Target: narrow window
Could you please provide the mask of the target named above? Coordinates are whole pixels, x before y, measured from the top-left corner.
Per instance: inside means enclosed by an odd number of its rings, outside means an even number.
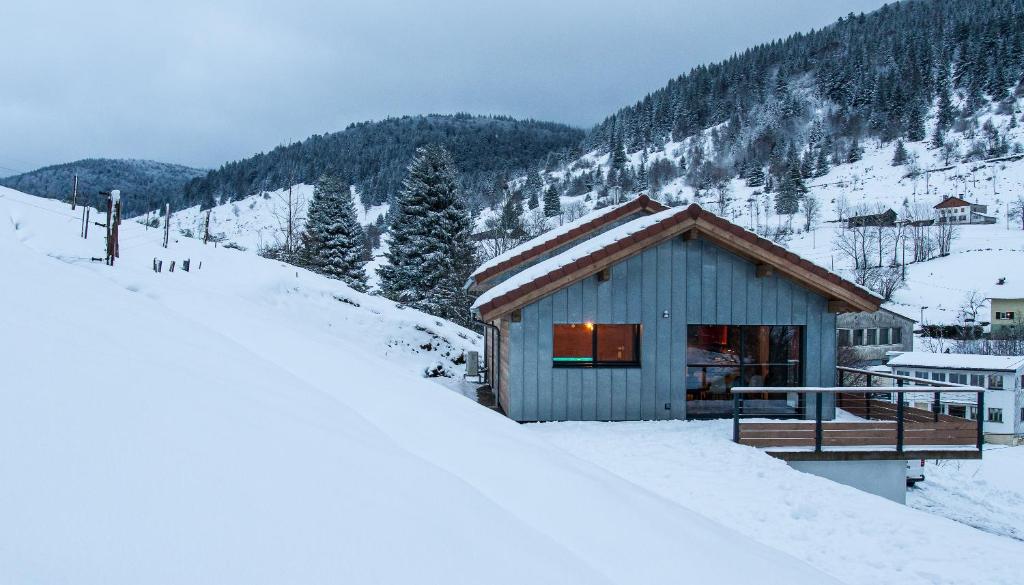
[[[999,423],[1003,422],[1002,412],[1002,408],[987,408],[987,422]]]
[[[985,375],[973,374],[970,377],[970,385],[978,387],[984,387]]]
[[[854,329],[853,332],[853,345],[857,346],[864,345],[864,329]]]
[[[593,364],[593,333],[594,325],[589,323],[582,324],[557,324],[553,326],[553,361],[557,364]]]
[[[879,345],[890,345],[890,334],[891,328],[880,328],[879,331]]]
[[[866,345],[873,346],[878,344],[878,329],[872,328],[866,330],[867,334],[867,338]]]
[[[838,345],[841,347],[846,347],[851,345],[850,337],[851,335],[851,329],[838,329],[837,338],[838,336]]]
[[[934,371],[931,375],[931,379],[934,381],[946,381],[946,377],[945,373],[935,372]]]
[[[1003,375],[994,374],[989,376],[989,381],[988,388],[993,389],[1003,389]]]
[[[631,324],[625,325],[599,325],[595,326],[596,346],[596,361],[603,364],[639,364],[639,325]]]
[[[898,344],[902,343],[902,328],[892,328],[891,333],[891,344]]]

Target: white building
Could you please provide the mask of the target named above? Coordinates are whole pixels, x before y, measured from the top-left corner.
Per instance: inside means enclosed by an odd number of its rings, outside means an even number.
[[[974,204],[958,197],[946,197],[934,207],[936,214],[936,220],[940,223],[967,224],[984,224],[995,223],[995,217],[987,215],[987,205]]]
[[[974,420],[982,419],[986,442],[1016,444],[1024,439],[1024,356],[1002,356],[917,352],[906,352],[890,359],[888,366],[896,375],[986,388],[984,399],[984,412],[978,413],[977,396],[976,392],[954,393],[941,394],[940,408],[942,413]],[[911,407],[932,410],[933,393],[905,393],[905,399]]]

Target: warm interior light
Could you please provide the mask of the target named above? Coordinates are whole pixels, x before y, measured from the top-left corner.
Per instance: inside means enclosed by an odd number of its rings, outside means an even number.
[[[588,322],[585,323],[585,327],[589,330],[593,330],[594,326],[594,324],[593,323],[588,321]]]

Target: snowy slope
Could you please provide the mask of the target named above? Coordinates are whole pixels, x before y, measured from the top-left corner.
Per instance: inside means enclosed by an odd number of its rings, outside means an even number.
[[[962,472],[941,474],[930,464],[920,492],[907,497],[911,506],[986,528],[985,521],[994,525],[996,536],[933,514],[901,505],[822,478],[799,472],[757,450],[730,442],[731,421],[664,421],[636,423],[551,423],[529,426],[535,434],[666,498],[701,511],[710,518],[794,556],[853,585],[1018,585],[1024,572],[1024,542],[1020,542],[1019,524],[1024,506],[1020,484],[1024,447],[986,453],[982,462],[943,462],[948,467],[964,464]]]
[[[64,206],[0,189],[0,264],[10,280],[0,290],[0,351],[6,362],[0,387],[0,445],[0,563],[5,581],[20,583],[676,583],[684,573],[695,582],[816,584],[839,582],[786,555],[548,445],[522,427],[422,377],[423,364],[437,357],[416,344],[417,327],[425,324],[458,347],[467,347],[456,327],[355,294],[338,283],[247,254],[183,238],[162,249],[157,232],[125,222],[120,260],[114,268],[88,260],[102,247],[95,229],[88,240],[78,238],[78,218]],[[152,258],[193,260],[192,272],[152,272]]]
[[[890,207],[902,216],[904,205],[929,209],[945,196],[962,195],[971,202],[989,205],[989,214],[998,218],[995,224],[962,226],[950,256],[908,266],[907,286],[893,297],[902,312],[927,323],[956,324],[958,310],[971,292],[987,293],[999,277],[1012,275],[1014,268],[1024,265],[1024,234],[1019,220],[1007,222],[1007,204],[1024,193],[1024,156],[1010,156],[1008,160],[962,162],[957,159],[946,160],[939,149],[930,148],[927,142],[907,143],[906,147],[920,173],[911,178],[910,166],[891,166],[895,145],[863,141],[864,157],[856,163],[833,166],[827,175],[806,181],[810,192],[821,204],[821,219],[812,232],[796,234],[785,246],[794,252],[838,273],[849,272],[849,265],[833,244],[838,231],[836,203],[845,200],[849,209]],[[745,227],[791,225],[802,233],[803,218],[756,212],[750,202],[763,188],[747,187],[742,179],[729,182],[729,205],[724,214],[717,204],[717,194],[706,192],[699,198],[681,176],[649,195],[667,203],[696,203]],[[596,168],[607,174],[609,155],[590,152],[549,175],[555,181]],[[979,126],[990,119],[1009,144],[1024,147],[1024,126],[1011,127],[1010,116],[989,112],[979,116]],[[677,160],[686,153],[691,137],[682,142],[667,142],[662,148],[648,151],[649,164],[659,159]],[[981,130],[972,137],[950,131],[946,139],[960,143],[960,152],[966,152],[972,140],[980,138]],[[591,209],[597,201],[596,191],[580,197],[562,198],[563,208],[576,201]],[[636,152],[627,155],[634,170],[640,164],[642,153]],[[1024,101],[1018,100],[1016,111],[1024,110]],[[931,136],[933,120],[929,119],[927,135]],[[493,215],[495,211],[486,209],[483,216]],[[988,306],[984,304],[981,314],[987,314]]]
[[[217,205],[210,210],[210,235],[224,237],[224,243],[233,243],[254,252],[265,246],[283,243],[288,207],[289,189],[285,188],[250,196],[240,200]],[[180,236],[184,232],[201,238],[205,229],[206,211],[196,206],[181,210],[172,210],[172,230]],[[301,229],[305,222],[306,210],[313,196],[314,185],[298,184],[291,188],[291,194],[297,228]],[[361,203],[357,192],[353,188],[353,196],[359,221],[364,225],[373,223],[387,212],[387,204],[366,209]]]

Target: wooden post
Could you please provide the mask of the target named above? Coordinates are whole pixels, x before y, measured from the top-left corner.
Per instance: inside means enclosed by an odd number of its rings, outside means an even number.
[[[174,272],[175,265],[175,261],[173,259],[170,263],[169,268],[169,272]]]
[[[206,214],[203,241],[204,245],[207,244],[209,237],[209,229],[211,210],[208,209]]]
[[[170,206],[168,202],[165,207],[164,236],[162,246],[166,249],[168,246],[169,239],[170,219]]]
[[[113,265],[113,241],[112,237],[113,199],[109,192],[107,194],[106,229],[106,265]]]
[[[985,417],[984,408],[984,391],[980,391],[977,393],[978,413],[976,418],[977,434],[977,447],[980,452],[983,448],[984,440],[983,422]]]
[[[78,177],[75,173],[73,181],[73,191],[71,201],[71,209],[75,211],[77,200]]]
[[[822,416],[823,418],[822,397],[822,392],[816,392],[815,395],[816,399],[815,408],[815,452],[822,452],[823,429]]]

